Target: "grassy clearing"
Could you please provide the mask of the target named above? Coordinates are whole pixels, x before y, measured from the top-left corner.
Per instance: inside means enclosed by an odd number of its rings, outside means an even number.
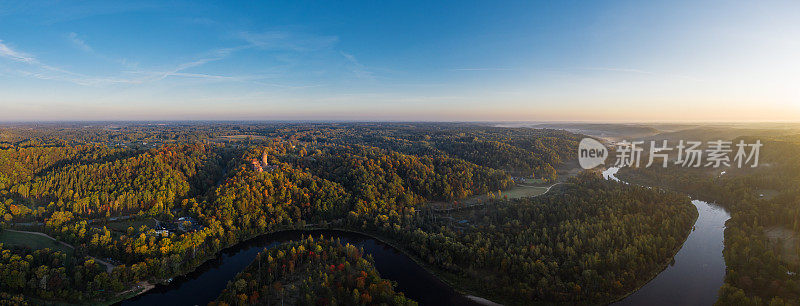
[[[29,233],[12,232],[3,230],[5,231],[0,232],[0,243],[2,243],[6,246],[13,246],[29,248],[35,250],[48,248],[54,251],[62,251],[70,256],[74,253],[72,249],[56,241],[40,235]]]
[[[499,196],[502,198],[513,199],[536,196],[544,193],[547,191],[548,187],[518,185],[510,189],[500,192]],[[481,194],[457,201],[460,206],[470,206],[482,203],[490,200],[486,194]],[[429,204],[436,208],[448,208],[452,206],[454,202],[433,202]],[[496,198],[499,194],[496,192],[492,192]]]
[[[527,197],[536,196],[542,194],[546,192],[548,188],[546,187],[521,186],[520,186],[517,186],[509,190],[501,192],[501,197],[506,197],[509,199],[515,199]]]
[[[101,227],[106,226],[109,230],[113,230],[122,232],[126,232],[129,227],[133,227],[136,231],[137,230],[144,225],[151,229],[156,226],[156,221],[150,218],[144,219],[130,219],[119,221],[108,222],[107,224],[98,223],[93,226],[103,228]]]
[[[781,258],[792,264],[800,264],[800,256],[798,256],[798,244],[800,240],[795,232],[786,228],[780,227],[771,227],[765,229],[765,234],[772,242],[777,244]]]
[[[758,194],[759,198],[769,200],[780,194],[781,193],[777,190],[769,189],[761,189],[757,191],[757,196]]]
[[[565,162],[561,167],[557,169],[558,178],[555,182],[564,182],[571,177],[577,176],[581,172],[583,171],[582,167],[579,164],[577,159],[576,159]]]
[[[523,184],[530,185],[543,185],[547,183],[542,179],[541,179],[522,178],[517,182],[519,182]]]

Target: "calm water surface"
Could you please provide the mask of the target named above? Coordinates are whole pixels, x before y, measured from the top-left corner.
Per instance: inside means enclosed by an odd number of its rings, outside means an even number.
[[[347,242],[363,248],[366,253],[372,255],[377,269],[382,277],[398,282],[396,289],[422,305],[473,305],[473,303],[439,280],[402,253],[388,245],[367,236],[355,233],[331,230],[317,230],[315,231],[288,231],[260,236],[223,251],[216,258],[205,263],[193,272],[175,279],[167,285],[158,285],[153,289],[144,294],[122,302],[121,305],[205,305],[216,298],[226,286],[227,282],[234,279],[235,275],[252,262],[257,254],[265,248],[271,248],[290,240],[297,240],[304,234],[311,234],[315,237],[322,235],[327,238],[340,238],[343,243]]]
[[[692,231],[683,245],[674,258],[674,262],[641,289],[614,305],[712,305],[717,299],[719,289],[723,284],[726,267],[722,253],[724,236],[725,223],[730,217],[729,213],[722,208],[713,204],[698,200],[691,201],[698,210],[699,215]],[[619,168],[610,168],[603,172],[604,178],[619,181],[615,175]]]
[[[364,235],[334,230],[288,231],[260,236],[223,251],[216,258],[205,263],[189,274],[175,278],[170,284],[158,285],[147,293],[122,302],[121,305],[204,305],[216,298],[230,281],[254,259],[257,253],[266,248],[271,248],[290,240],[297,240],[304,234],[337,238],[363,248],[365,252],[374,258],[376,267],[382,277],[396,281],[398,285],[397,290],[424,305],[469,305],[474,303],[467,299],[426,271],[402,253],[388,245]],[[722,256],[724,223],[731,217],[723,208],[703,201],[694,200],[699,216],[689,237],[676,255],[672,264],[639,290],[614,305],[711,305],[717,300],[717,293],[723,282],[726,266]],[[603,172],[604,178],[619,181],[615,175],[619,168],[610,168]]]

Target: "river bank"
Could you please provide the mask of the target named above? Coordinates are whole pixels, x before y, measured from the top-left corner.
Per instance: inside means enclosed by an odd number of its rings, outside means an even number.
[[[187,305],[204,304],[214,299],[234,276],[250,263],[261,250],[276,246],[283,242],[297,239],[304,235],[322,236],[341,239],[343,243],[350,243],[363,248],[366,254],[372,255],[381,276],[398,283],[398,291],[405,293],[407,297],[417,300],[421,305],[474,305],[474,303],[419,265],[406,254],[393,246],[375,237],[356,232],[327,229],[292,230],[263,235],[243,242],[231,248],[223,250],[217,258],[212,259],[186,275],[174,278],[169,284],[159,284],[152,290],[131,299],[122,302],[121,305],[149,305],[158,304]]]
[[[376,262],[376,267],[382,276],[398,283],[398,291],[406,293],[408,297],[417,300],[422,304],[440,304],[459,305],[466,304],[499,305],[463,288],[473,288],[465,285],[458,275],[454,275],[427,264],[409,253],[400,242],[389,239],[378,233],[339,228],[320,228],[312,225],[302,229],[290,229],[257,236],[225,249],[203,263],[194,270],[182,276],[175,277],[172,282],[165,284],[158,284],[153,288],[121,303],[125,305],[148,305],[156,303],[182,305],[204,304],[213,299],[223,290],[228,281],[252,261],[256,254],[265,248],[269,248],[285,241],[294,240],[304,235],[320,235],[337,238],[365,249],[365,253],[372,255]],[[690,229],[683,241],[676,248],[674,256],[663,263],[663,267],[654,271],[649,280],[634,290],[615,300],[619,305],[642,304],[637,299],[646,300],[650,306],[658,297],[658,292],[665,292],[669,295],[678,296],[687,291],[676,285],[686,282],[684,278],[691,277],[691,271],[687,274],[682,267],[686,266],[697,271],[703,271],[686,263],[700,263],[704,260],[686,260],[682,254],[698,255],[696,248],[686,246],[695,245],[694,240],[703,240],[700,231]],[[707,209],[699,209],[703,205],[710,207],[711,203],[693,203],[698,210],[698,214],[693,221],[694,227],[702,230]],[[717,289],[701,290],[714,299]],[[671,277],[676,269],[681,272],[678,279]],[[603,173],[609,179],[615,179],[614,173]],[[721,250],[717,253],[711,252],[711,256],[721,257]],[[713,224],[719,224],[718,218],[712,218]],[[710,280],[708,284],[713,287],[716,281]],[[666,283],[659,279],[673,279]],[[716,270],[719,265],[712,265]]]
[[[693,225],[690,233],[677,252],[668,266],[639,288],[614,303],[616,305],[712,305],[717,299],[718,292],[724,281],[726,266],[723,256],[725,222],[730,218],[730,214],[723,208],[712,203],[694,199],[692,203],[698,211],[698,216]],[[627,183],[616,178],[619,168],[610,168],[603,172],[604,178]]]

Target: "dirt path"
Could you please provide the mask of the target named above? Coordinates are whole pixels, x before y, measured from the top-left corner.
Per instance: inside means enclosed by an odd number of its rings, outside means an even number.
[[[433,212],[447,212],[467,208],[481,206],[486,204],[487,196],[485,195],[474,195],[474,196],[458,201],[465,204],[458,207],[446,207],[450,203],[436,202],[429,202],[424,205],[430,205]],[[537,197],[549,193],[553,187],[564,183],[570,178],[578,175],[583,170],[578,164],[577,160],[570,160],[562,168],[558,169],[559,178],[553,184],[546,186],[546,190],[543,193],[529,196],[513,197],[516,198]],[[545,188],[545,186],[537,186],[524,184],[520,183],[510,190],[502,191],[505,192],[511,192],[516,188]],[[442,208],[443,205],[447,208]]]
[[[74,246],[64,242],[58,240],[42,232],[26,231],[7,229],[5,231],[31,234],[41,236],[47,238],[56,242],[64,246],[74,250],[75,248]],[[87,256],[93,259],[94,261],[104,265],[108,273],[112,271],[115,266],[112,264],[105,261],[92,256]]]
[[[503,304],[496,303],[484,298],[479,297],[471,295],[466,295],[467,298],[477,303],[482,305],[493,306],[500,306]]]
[[[129,288],[129,289],[119,293],[118,295],[123,295],[131,293],[138,290],[137,295],[142,294],[154,288],[156,286],[146,281],[142,281]]]

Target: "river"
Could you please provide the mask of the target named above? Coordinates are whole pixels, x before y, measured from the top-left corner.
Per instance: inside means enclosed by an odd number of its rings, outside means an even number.
[[[729,213],[721,207],[701,200],[691,200],[700,213],[692,231],[674,258],[673,262],[663,271],[637,291],[614,305],[712,305],[717,299],[719,289],[723,284],[726,267],[722,253],[723,247],[725,223],[730,217]],[[602,173],[606,179],[621,181],[615,176],[619,168],[610,168]]]
[[[254,259],[257,253],[266,248],[272,248],[283,242],[300,238],[304,234],[311,234],[315,236],[336,237],[362,248],[374,258],[375,265],[382,277],[398,282],[396,289],[423,305],[474,305],[475,303],[457,292],[421,267],[401,252],[371,237],[351,232],[331,230],[289,231],[263,235],[227,249],[189,274],[178,277],[168,284],[160,284],[146,293],[122,302],[121,305],[204,305],[216,298],[230,281]],[[700,213],[693,230],[669,266],[644,286],[615,305],[711,305],[716,301],[718,292],[723,282],[726,266],[722,256],[724,223],[731,217],[723,208],[700,200],[692,200]],[[603,172],[604,178],[619,181],[615,175],[619,169],[611,168]]]
[[[287,231],[263,235],[239,244],[223,251],[213,259],[205,263],[189,274],[174,279],[168,284],[160,284],[146,293],[122,302],[121,305],[205,305],[216,298],[226,286],[227,282],[234,279],[235,275],[251,263],[257,254],[264,249],[274,247],[283,242],[299,239],[303,234],[311,234],[315,237],[319,236],[341,238],[342,244],[346,242],[363,248],[366,254],[372,255],[376,268],[382,277],[398,282],[397,290],[423,305],[476,305],[474,303],[426,271],[403,253],[376,239],[356,233],[332,230],[313,230],[311,231]]]

